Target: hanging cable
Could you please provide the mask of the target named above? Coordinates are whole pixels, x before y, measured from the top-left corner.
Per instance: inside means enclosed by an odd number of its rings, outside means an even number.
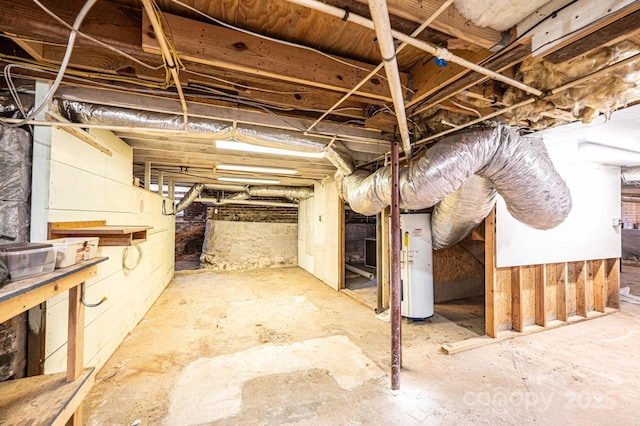
[[[19,127],[25,124],[40,113],[48,103],[57,89],[61,82],[70,59],[78,30],[84,19],[90,10],[98,0],[87,0],[75,19],[71,32],[70,32],[68,44],[58,73],[52,85],[39,106],[35,107],[31,114],[18,122],[9,124],[2,120],[0,120],[0,124],[10,127]]]

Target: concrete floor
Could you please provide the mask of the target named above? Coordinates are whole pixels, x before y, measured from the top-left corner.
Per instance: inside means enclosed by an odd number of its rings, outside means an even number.
[[[193,425],[197,424],[232,425],[300,424],[307,425],[378,424],[382,425],[447,424],[590,424],[623,425],[639,424],[640,414],[640,305],[623,303],[621,312],[566,327],[512,339],[452,355],[442,354],[439,345],[477,335],[437,314],[430,321],[403,323],[403,353],[402,390],[395,396],[389,389],[389,324],[375,318],[375,313],[356,301],[334,291],[298,267],[237,272],[211,272],[177,276],[140,323],[97,376],[97,381],[84,406],[84,422],[90,425]]]

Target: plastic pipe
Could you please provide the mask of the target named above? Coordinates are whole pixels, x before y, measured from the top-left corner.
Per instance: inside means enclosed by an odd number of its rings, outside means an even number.
[[[348,264],[345,263],[345,268],[350,271],[355,273],[370,280],[374,280],[375,276],[374,274],[363,270],[352,265]]]

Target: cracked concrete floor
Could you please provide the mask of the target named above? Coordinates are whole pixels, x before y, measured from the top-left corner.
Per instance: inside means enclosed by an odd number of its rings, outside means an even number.
[[[234,272],[210,272],[176,277],[141,322],[97,375],[97,381],[84,403],[84,423],[91,425],[233,425],[444,424],[638,424],[640,413],[640,373],[637,367],[640,350],[640,306],[623,303],[621,312],[585,322],[485,346],[453,355],[442,354],[439,345],[475,336],[473,332],[436,314],[430,321],[403,323],[403,353],[402,390],[395,396],[389,390],[389,324],[376,319],[373,312],[352,299],[334,291],[298,267]]]

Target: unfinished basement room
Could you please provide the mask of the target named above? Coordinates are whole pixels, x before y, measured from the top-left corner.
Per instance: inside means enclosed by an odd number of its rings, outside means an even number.
[[[557,425],[637,425],[640,419],[640,261],[640,0],[0,0],[0,343],[0,425]]]

